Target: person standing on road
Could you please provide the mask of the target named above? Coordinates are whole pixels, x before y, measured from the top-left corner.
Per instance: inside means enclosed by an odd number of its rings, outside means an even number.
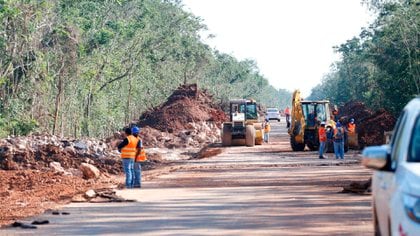
[[[134,170],[133,187],[136,188],[141,188],[141,171],[142,165],[146,160],[146,155],[145,151],[143,147],[142,140],[139,135],[141,129],[135,126],[131,129],[132,134],[138,139],[138,144],[137,144],[135,160],[134,165]]]
[[[138,142],[138,138],[132,135],[132,132],[130,128],[126,128],[125,133],[127,137],[118,145],[118,150],[120,151],[122,160],[123,168],[124,171],[126,176],[125,181],[125,187],[128,188],[132,188],[133,186],[134,168],[134,159],[135,159]]]
[[[356,124],[353,122],[355,122],[354,118],[351,118],[350,121],[347,126],[347,129],[349,133],[354,134],[356,131]]]
[[[344,159],[344,133],[345,131],[342,126],[340,122],[338,122],[336,123],[336,127],[334,130],[334,137],[333,135],[334,141],[334,150],[336,159]]]
[[[284,111],[285,117],[286,115],[286,120],[287,128],[290,128],[290,110],[288,106],[287,106],[285,110]]]
[[[325,122],[321,122],[320,128],[318,129],[319,141],[320,145],[319,146],[319,159],[325,159],[325,157],[323,157],[323,153],[324,155],[327,140],[327,136],[325,126]]]
[[[271,131],[271,127],[269,121],[268,117],[267,119],[266,117],[264,124],[263,122],[264,134],[264,142],[268,143],[269,141],[269,132]]]

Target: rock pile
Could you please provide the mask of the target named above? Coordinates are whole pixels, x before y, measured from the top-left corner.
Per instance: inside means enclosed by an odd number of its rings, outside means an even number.
[[[70,175],[83,175],[87,178],[97,178],[99,173],[91,168],[80,168],[82,165],[87,166],[91,164],[98,168],[100,172],[115,174],[121,173],[121,169],[118,152],[110,145],[101,140],[89,139],[74,140],[56,137],[58,136],[36,134],[24,137],[11,137],[0,140],[0,169],[7,170],[20,170],[25,169],[48,170]],[[94,172],[89,174],[88,172]]]
[[[396,122],[396,118],[390,113],[384,109],[380,109],[375,112],[368,108],[361,102],[353,101],[347,103],[343,106],[339,108],[340,114],[340,120],[342,120],[344,124],[347,124],[350,118],[355,118],[356,128],[358,135],[359,147],[362,148],[366,146],[376,145],[380,145],[385,143],[385,132],[392,131],[394,126]]]
[[[143,128],[140,135],[146,148],[150,147],[181,148],[185,148],[190,147],[199,148],[204,146],[210,143],[218,142],[221,138],[221,132],[219,127],[213,122],[192,122],[186,124],[184,129],[180,130],[175,133],[164,132],[148,127]]]

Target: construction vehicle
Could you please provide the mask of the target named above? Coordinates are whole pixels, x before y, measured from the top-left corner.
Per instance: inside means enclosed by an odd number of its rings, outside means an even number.
[[[330,104],[328,100],[311,101],[307,100],[301,100],[300,91],[296,90],[293,94],[292,102],[291,125],[288,131],[290,138],[290,143],[293,151],[303,151],[306,145],[311,150],[318,150],[319,146],[318,128],[321,122],[325,122],[327,126],[327,135],[328,139],[326,148],[327,152],[332,152],[332,134],[335,124],[331,119]],[[346,134],[344,138],[345,144],[345,152],[348,148]]]
[[[254,100],[240,99],[236,99],[229,102],[229,113],[230,121],[223,123],[222,136],[222,146],[243,145],[249,146],[251,147],[255,145],[261,145],[263,141],[263,133],[262,124],[259,120],[259,117],[257,108],[257,104]]]

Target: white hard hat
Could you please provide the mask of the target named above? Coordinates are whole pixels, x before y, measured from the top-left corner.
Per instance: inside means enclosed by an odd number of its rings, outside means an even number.
[[[321,125],[325,125],[326,124],[323,120],[321,123]]]

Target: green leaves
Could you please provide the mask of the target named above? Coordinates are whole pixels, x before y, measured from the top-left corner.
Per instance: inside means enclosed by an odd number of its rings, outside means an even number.
[[[311,97],[321,97],[328,98],[338,103],[350,100],[360,100],[376,108],[383,107],[397,115],[408,101],[416,95],[420,94],[419,34],[420,16],[418,5],[409,0],[393,1],[383,1],[371,0],[366,2],[379,13],[377,19],[368,29],[364,29],[358,38],[354,38],[335,48],[342,56],[342,60],[336,63],[333,68],[320,85],[313,89]]]
[[[253,98],[270,106],[281,106],[282,102],[290,102],[290,92],[275,90],[259,72],[255,62],[251,60],[240,61],[230,55],[213,51],[200,40],[200,31],[207,28],[199,18],[183,10],[181,1],[141,0],[67,0],[45,1],[34,0],[20,1],[0,1],[0,101],[2,101],[0,122],[1,136],[12,134],[24,135],[38,128],[53,133],[66,136],[95,136],[104,137],[123,127],[126,123],[136,119],[142,112],[165,101],[168,95],[182,83],[197,83],[201,89],[209,89],[213,94],[216,101],[222,103],[231,98]]]

